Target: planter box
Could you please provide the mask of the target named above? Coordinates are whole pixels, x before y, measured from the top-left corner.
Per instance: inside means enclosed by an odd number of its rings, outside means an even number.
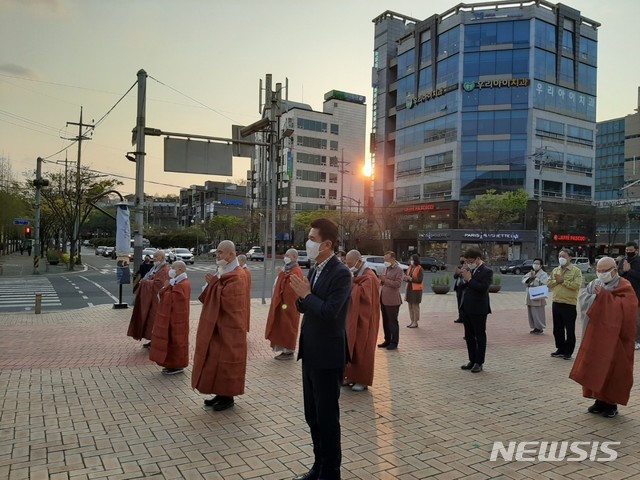
[[[447,294],[450,290],[450,286],[448,285],[431,285],[431,287],[432,291],[436,294]]]

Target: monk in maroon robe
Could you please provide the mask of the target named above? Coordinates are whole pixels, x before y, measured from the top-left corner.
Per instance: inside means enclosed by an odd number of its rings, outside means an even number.
[[[292,359],[297,341],[300,321],[300,313],[295,305],[298,297],[291,287],[291,277],[294,276],[302,279],[304,275],[298,263],[298,251],[290,248],[285,254],[284,259],[285,265],[283,270],[279,272],[273,291],[265,332],[265,338],[271,342],[271,347],[276,351],[281,352],[274,359],[281,360]]]
[[[616,262],[611,257],[603,257],[597,264],[598,279],[590,283],[580,296],[581,308],[586,314],[585,320],[586,325],[578,354],[569,377],[583,386],[583,397],[596,399],[595,403],[588,408],[588,412],[611,418],[617,416],[617,404],[627,405],[633,381],[634,352],[637,327],[636,322],[638,301],[631,283],[618,275]]]
[[[248,294],[246,275],[238,265],[233,242],[225,240],[219,244],[216,253],[218,272],[216,276],[208,272],[205,276],[207,284],[199,299],[203,304],[197,333],[192,378],[192,387],[204,394],[216,394],[212,399],[205,400],[205,406],[210,406],[218,412],[234,406],[234,397],[244,393],[247,357],[246,307]]]
[[[364,264],[360,254],[357,250],[352,250],[346,254],[346,264],[354,274],[351,295],[351,304],[347,320],[347,340],[351,362],[345,367],[345,384],[353,384],[352,391],[363,391],[373,384],[375,354],[380,318],[380,283],[375,273]]]
[[[191,288],[186,272],[186,265],[181,261],[175,261],[169,271],[170,278],[159,292],[160,302],[154,326],[150,351],[150,359],[164,367],[162,374],[169,375],[182,373],[189,363],[189,321]]]
[[[252,282],[251,272],[247,265],[247,259],[246,255],[238,255],[238,260],[239,264],[246,276],[247,280],[247,286],[249,293],[247,297],[247,306],[246,310],[247,322],[247,332],[251,331],[250,330],[250,323],[251,301],[251,280]]]
[[[153,267],[139,283],[139,286],[136,292],[135,302],[127,335],[137,340],[146,339],[151,340],[154,323],[159,303],[158,293],[168,280],[169,265],[166,263],[164,251],[158,250],[153,254],[154,263]],[[151,346],[151,342],[143,345],[147,349]]]

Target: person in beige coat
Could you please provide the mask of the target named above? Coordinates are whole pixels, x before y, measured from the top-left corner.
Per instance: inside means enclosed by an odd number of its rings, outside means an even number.
[[[533,269],[522,277],[522,282],[526,287],[526,300],[529,324],[532,329],[529,333],[538,335],[543,334],[546,325],[546,318],[545,313],[546,301],[546,297],[533,298],[530,290],[532,287],[547,286],[548,275],[543,269],[543,261],[539,258],[535,258],[533,262]]]
[[[388,350],[393,350],[397,349],[399,341],[399,329],[398,316],[400,307],[402,300],[400,291],[404,276],[403,271],[396,259],[395,252],[389,251],[384,254],[384,264],[386,268],[380,278],[380,282],[382,286],[380,294],[380,300],[383,323],[384,337],[384,342],[378,345],[379,348],[385,348]]]

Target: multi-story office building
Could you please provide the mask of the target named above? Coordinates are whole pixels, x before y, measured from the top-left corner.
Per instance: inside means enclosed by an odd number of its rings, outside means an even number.
[[[288,101],[283,103],[282,114],[278,121],[279,136],[282,140],[277,162],[276,201],[276,240],[278,248],[293,244],[304,244],[308,232],[296,227],[294,219],[296,213],[313,210],[325,209],[356,213],[364,211],[365,179],[363,173],[365,149],[366,113],[365,96],[333,90],[324,95],[323,111],[314,111],[309,105]],[[271,175],[267,167],[269,163],[263,150],[257,149],[259,153],[254,160],[248,179],[252,189],[253,209],[260,213],[264,210],[268,193],[267,185],[272,186]],[[348,230],[342,233],[348,237]]]
[[[248,217],[246,186],[239,185],[232,183],[208,181],[203,185],[194,185],[180,190],[179,202],[179,226],[187,227],[208,221],[216,215]]]
[[[379,217],[386,216],[394,235],[393,249],[404,255],[415,248],[422,254],[436,254],[454,263],[462,249],[483,239],[493,244],[492,258],[532,258],[542,247],[547,258],[557,247],[569,244],[585,255],[594,241],[593,215],[597,47],[598,23],[567,6],[540,0],[515,3],[503,1],[458,5],[445,12],[420,20],[388,11],[374,19],[375,33],[372,113],[373,200]],[[477,226],[464,228],[464,210],[470,201],[490,189],[501,192],[525,189],[532,200],[523,221],[490,233]],[[537,225],[539,212],[543,214],[543,224]],[[545,245],[539,245],[540,235],[545,234]]]
[[[595,199],[598,206],[596,240],[597,252],[601,254],[623,254],[625,243],[629,241],[638,241],[640,236],[640,89],[639,87],[636,113],[614,119],[598,122],[596,140],[596,156]]]

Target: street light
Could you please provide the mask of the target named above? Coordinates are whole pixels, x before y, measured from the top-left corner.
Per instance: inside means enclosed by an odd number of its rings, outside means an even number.
[[[535,162],[538,162],[539,166],[538,204],[537,227],[537,257],[544,259],[544,216],[542,204],[542,196],[543,192],[542,185],[543,181],[542,176],[543,169],[549,162],[549,151],[555,152],[557,155],[563,155],[554,149],[544,146],[543,148],[537,149],[535,153],[530,157],[534,159],[534,169],[535,167]],[[541,161],[543,157],[545,161]]]
[[[357,204],[357,211],[358,215],[360,213],[360,209],[361,201],[351,197],[343,195],[342,198],[351,200]]]

